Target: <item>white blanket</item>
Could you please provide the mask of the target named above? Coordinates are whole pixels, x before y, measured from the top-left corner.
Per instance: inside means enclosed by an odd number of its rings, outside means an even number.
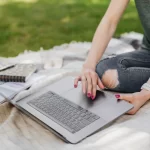
[[[75,145],[65,143],[52,133],[28,117],[22,113],[14,107],[8,103],[6,103],[0,106],[0,150],[52,150],[104,150],[150,150],[150,126],[149,128],[150,121],[150,103],[148,103],[144,106],[141,109],[137,114],[133,116],[125,115],[121,117],[101,131],[87,138],[80,143]],[[48,70],[40,71],[39,74],[46,74],[47,76],[43,82],[43,80],[36,83],[28,90],[23,91],[16,96],[13,100],[17,100],[26,96],[34,92],[56,80],[67,75],[76,76],[80,71],[85,58],[86,58],[89,48],[90,50],[91,43],[84,42],[86,43],[73,43],[66,45],[66,44],[59,47],[54,47],[53,51],[46,51],[42,50],[39,52],[31,52],[27,51],[26,53],[22,54],[15,58],[11,58],[7,59],[7,60],[11,61],[28,63],[33,62],[39,63],[43,62],[45,67]],[[104,57],[108,56],[111,57],[118,53],[126,52],[135,50],[131,46],[113,38],[109,45]],[[6,58],[1,58],[2,60],[6,60]]]

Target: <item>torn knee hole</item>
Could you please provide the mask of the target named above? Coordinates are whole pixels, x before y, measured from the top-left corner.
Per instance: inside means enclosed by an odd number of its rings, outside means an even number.
[[[102,78],[102,82],[105,86],[105,87],[113,89],[113,88],[117,87],[117,86],[119,83],[118,77],[118,73],[117,70],[113,69],[112,70],[108,70],[103,74]]]

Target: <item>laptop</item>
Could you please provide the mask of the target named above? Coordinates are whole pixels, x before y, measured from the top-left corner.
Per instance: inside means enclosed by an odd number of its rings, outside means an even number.
[[[61,79],[49,85],[29,96],[18,101],[12,102],[16,107],[37,121],[50,130],[58,136],[65,141],[70,143],[75,144],[79,142],[98,131],[128,111],[133,108],[133,105],[125,101],[121,100],[117,100],[112,92],[106,91],[97,91],[97,95],[95,101],[92,100],[82,93],[82,86],[80,82],[78,88],[74,88],[74,78],[69,76],[66,77]]]

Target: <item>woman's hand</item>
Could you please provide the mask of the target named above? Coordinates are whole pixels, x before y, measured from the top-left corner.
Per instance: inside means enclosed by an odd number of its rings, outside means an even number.
[[[78,82],[81,81],[82,83],[82,90],[85,95],[86,93],[89,98],[90,98],[91,96],[92,100],[94,100],[96,96],[97,84],[100,89],[104,89],[104,86],[98,76],[96,72],[95,73],[95,69],[93,69],[86,67],[87,68],[83,67],[81,74],[81,75],[78,76],[74,81],[74,87],[76,88],[78,86]]]
[[[117,94],[114,96],[118,99],[121,99],[127,101],[135,106],[134,107],[134,108],[128,112],[128,114],[133,115],[150,99],[150,91],[144,90],[140,90],[142,91],[131,94]]]

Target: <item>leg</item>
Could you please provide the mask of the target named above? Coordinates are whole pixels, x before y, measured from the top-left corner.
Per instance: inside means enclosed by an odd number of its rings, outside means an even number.
[[[150,78],[150,52],[148,51],[143,50],[139,50],[133,52],[122,54],[112,58],[108,58],[101,61],[97,64],[96,71],[103,83],[108,89],[119,92],[136,92],[140,91],[141,86]]]

